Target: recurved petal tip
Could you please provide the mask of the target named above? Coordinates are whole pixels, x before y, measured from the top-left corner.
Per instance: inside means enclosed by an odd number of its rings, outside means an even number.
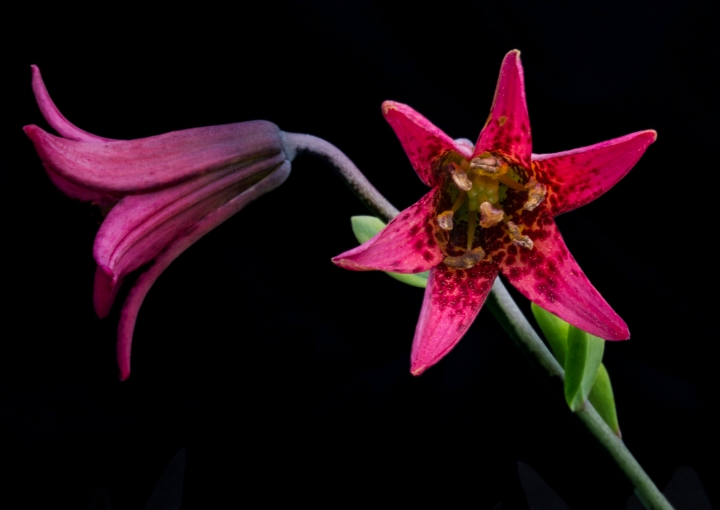
[[[426,365],[422,365],[416,366],[412,365],[410,370],[412,375],[417,377],[421,375],[428,368]]]
[[[66,138],[78,141],[93,142],[101,142],[114,141],[111,139],[100,137],[87,132],[77,127],[66,119],[60,112],[52,100],[43,81],[39,68],[35,65],[31,65],[32,79],[32,88],[38,105],[45,120],[60,134]]]

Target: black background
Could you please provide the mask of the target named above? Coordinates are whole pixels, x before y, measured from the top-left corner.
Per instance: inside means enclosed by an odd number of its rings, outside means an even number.
[[[368,212],[321,161],[298,157],[285,184],[206,236],[173,263],[151,290],[141,310],[134,338],[132,376],[120,384],[113,353],[117,310],[102,322],[92,314],[93,239],[100,219],[90,206],[68,199],[52,186],[21,126],[35,123],[48,130],[31,93],[29,64],[38,64],[57,106],[76,126],[104,137],[131,139],[187,128],[257,119],[271,120],[287,131],[312,133],[340,147],[399,209],[409,206],[426,192],[380,112],[380,102],[389,98],[411,105],[451,136],[475,139],[487,116],[503,55],[515,47],[521,50],[536,154],[568,150],[652,127],[660,135],[630,174],[602,198],[557,220],[567,244],[592,282],[631,328],[632,340],[607,344],[605,361],[614,385],[624,441],[661,489],[680,465],[694,468],[712,501],[719,502],[716,431],[717,367],[714,345],[717,340],[717,83],[712,75],[718,59],[714,5],[705,1],[668,3],[611,1],[584,4],[517,2],[440,3],[431,9],[388,7],[382,2],[312,2],[236,4],[231,12],[201,5],[154,14],[119,6],[106,12],[36,11],[5,20],[5,55],[2,175],[6,293],[0,395],[2,498],[21,496],[27,509],[50,505],[84,509],[100,486],[108,492],[114,509],[142,508],[169,459],[182,447],[188,448],[182,508],[201,508],[259,500],[265,505],[302,502],[342,508],[352,503],[456,506],[527,508],[517,476],[517,460],[533,467],[572,508],[623,508],[633,488],[531,367],[485,309],[453,352],[419,379],[409,375],[409,350],[423,293],[380,274],[347,272],[332,266],[329,258],[356,245],[348,217]]]

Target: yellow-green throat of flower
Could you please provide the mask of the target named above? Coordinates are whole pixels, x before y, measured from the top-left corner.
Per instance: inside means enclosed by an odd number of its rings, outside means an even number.
[[[527,198],[523,205],[523,210],[532,211],[544,200],[547,192],[546,187],[531,178],[524,183],[525,178],[519,170],[513,167],[500,156],[485,152],[468,161],[456,152],[450,152],[440,164],[440,170],[450,176],[449,190],[453,199],[451,209],[440,212],[436,217],[437,224],[442,229],[448,231],[453,229],[455,216],[460,212],[467,212],[467,242],[466,251],[458,256],[448,256],[443,260],[447,266],[461,268],[471,268],[486,257],[482,246],[473,247],[476,228],[492,228],[502,222],[510,235],[513,244],[528,250],[533,248],[533,241],[521,232],[521,228],[506,215],[502,208],[502,204],[508,189],[518,192],[527,193]]]

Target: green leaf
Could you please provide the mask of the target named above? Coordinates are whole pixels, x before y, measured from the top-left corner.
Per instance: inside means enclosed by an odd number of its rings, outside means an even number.
[[[569,327],[568,323],[558,317],[535,304],[531,302],[531,309],[533,314],[550,346],[554,356],[561,366],[565,367],[565,358],[567,350],[567,339]]]
[[[568,350],[568,336],[571,326],[563,320],[531,302],[531,308],[536,320],[548,342],[555,357],[566,371],[566,395],[568,392],[566,357]],[[597,368],[597,375],[587,398],[600,415],[616,435],[620,436],[620,432],[613,392],[608,372],[601,362]],[[604,346],[604,341],[586,333],[588,337],[596,339],[594,343],[602,342],[600,349],[600,360]],[[579,330],[573,327],[575,336]],[[584,400],[580,400],[580,406]],[[571,378],[576,377],[571,374]],[[568,402],[572,409],[572,404]],[[575,349],[579,348],[576,344]]]
[[[353,216],[351,219],[351,224],[354,235],[360,244],[364,243],[379,233],[386,225],[386,224],[376,217],[370,216]]]
[[[364,243],[379,233],[386,225],[386,224],[376,217],[370,216],[354,216],[350,218],[354,235],[360,244]],[[428,279],[429,271],[415,274],[403,274],[391,272],[385,272],[390,276],[401,282],[415,287],[426,288]]]
[[[576,411],[582,408],[595,382],[602,359],[605,341],[570,325],[567,340],[567,350],[565,358],[565,398],[572,411]]]
[[[621,437],[612,387],[608,372],[602,363],[598,366],[597,377],[588,397],[589,401],[608,425],[618,437]]]

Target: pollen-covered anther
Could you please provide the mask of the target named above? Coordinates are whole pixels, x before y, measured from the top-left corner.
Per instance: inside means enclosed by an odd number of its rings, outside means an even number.
[[[451,176],[453,181],[459,189],[466,191],[470,190],[472,187],[472,183],[465,171],[456,165],[453,165],[451,172]]]
[[[533,179],[530,180],[525,187],[528,192],[528,198],[523,207],[525,210],[532,211],[544,201],[547,191],[545,185],[539,183]]]
[[[486,201],[480,205],[480,212],[481,214],[479,223],[481,227],[485,228],[489,228],[494,226],[501,222],[504,216],[504,212],[500,209],[494,208],[490,202]]]
[[[533,241],[526,235],[521,235],[519,229],[515,223],[509,220],[506,224],[510,233],[513,244],[526,249],[532,249],[534,245]]]
[[[448,231],[453,229],[453,220],[454,212],[449,210],[443,212],[437,216],[437,220],[439,227],[443,229]]]
[[[483,259],[485,258],[485,251],[480,247],[470,250],[468,250],[460,256],[450,257],[446,257],[443,262],[448,266],[457,268],[470,269]]]
[[[496,177],[506,174],[509,168],[507,164],[501,160],[487,153],[484,153],[470,161],[469,167],[474,170],[479,174],[491,177]]]

